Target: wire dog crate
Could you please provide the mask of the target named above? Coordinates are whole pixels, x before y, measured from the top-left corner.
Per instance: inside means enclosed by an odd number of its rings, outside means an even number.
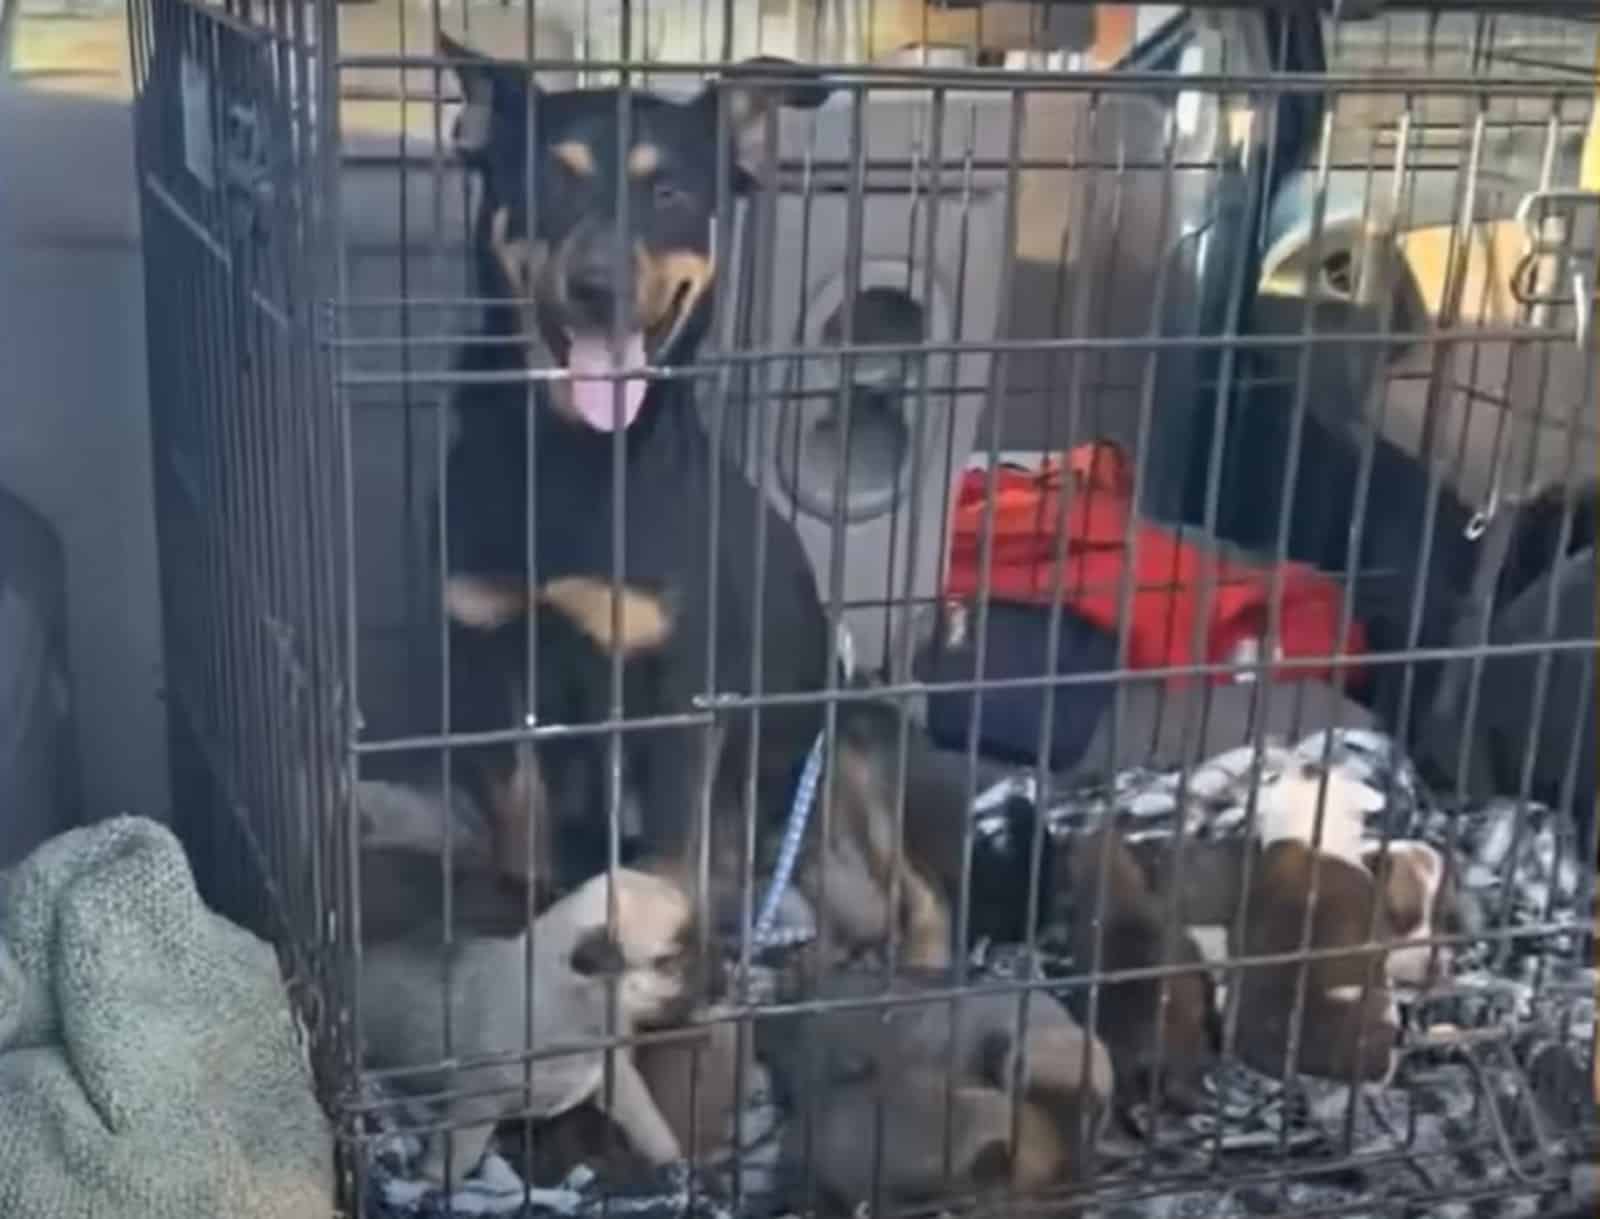
[[[1600,276],[1600,25],[1588,4],[1254,7],[848,2],[664,4],[130,0],[176,818],[209,901],[280,943],[345,1155],[340,1214],[843,1212],[1544,1215],[1593,1209],[1596,1147],[1594,569],[1600,413],[1594,309]],[[529,357],[550,202],[627,227],[658,195],[602,197],[645,94],[687,99],[720,73],[727,84],[706,147],[753,112],[749,190],[734,198],[733,151],[700,152],[698,261],[717,281],[698,348],[650,373],[690,394],[710,481],[707,589],[750,582],[788,537],[809,566],[831,650],[810,689],[721,681],[718,648],[765,655],[762,632],[794,608],[756,597],[749,639],[699,600],[697,669],[640,719],[624,648],[545,642],[539,624],[572,608],[528,576],[517,596],[521,705],[465,729],[451,687],[467,627],[447,614],[452,454],[486,385],[528,422],[579,392],[548,351]],[[623,861],[645,802],[628,742],[671,731],[686,757],[796,706],[817,708],[817,743],[793,752],[793,796],[741,779],[734,929],[708,896],[724,857],[701,850],[694,959],[721,983],[666,1023],[628,1022],[629,981],[606,990],[603,1028],[535,1014],[545,897],[513,886],[531,936],[476,931],[460,900],[505,889],[492,812],[468,788],[471,751],[502,746],[537,776],[517,800],[601,828],[603,869]],[[897,708],[883,803],[892,850],[879,943],[848,971],[831,955],[829,887],[853,707]],[[898,906],[919,874],[950,914],[949,959],[903,977]],[[571,88],[612,90],[585,120],[595,141],[556,166],[541,141]],[[589,1105],[539,1099],[540,1064],[606,1049]],[[679,1155],[652,1157],[623,1117],[636,1066]],[[511,123],[520,176],[491,197],[476,122]],[[394,942],[433,953],[430,987],[367,989]],[[918,803],[959,809],[951,874],[926,864]],[[473,111],[471,51],[538,90]],[[375,1022],[410,1004],[430,1053],[374,1055]],[[627,571],[601,536],[609,640],[625,626]],[[1347,1056],[1330,1006],[1392,1000]],[[637,494],[621,428],[594,503]],[[588,702],[553,718],[541,690],[567,665]],[[1421,859],[1417,917],[1401,928],[1395,860]],[[575,506],[567,537],[616,530],[623,511]],[[631,930],[617,880],[601,918],[628,959]],[[1316,812],[1285,831],[1279,811],[1311,775]],[[781,934],[753,944],[750,922],[770,891]],[[1353,808],[1360,858],[1323,837]],[[436,884],[378,849],[392,829]],[[506,504],[531,512],[530,447]],[[517,245],[505,199],[535,200]],[[1304,847],[1308,887],[1273,870]],[[530,571],[549,561],[521,524]],[[450,1140],[487,1119],[491,1143]],[[1362,961],[1323,991],[1326,964]]]

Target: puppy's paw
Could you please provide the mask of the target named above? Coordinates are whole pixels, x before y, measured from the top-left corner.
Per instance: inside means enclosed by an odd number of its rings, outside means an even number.
[[[689,1160],[680,1160],[658,1167],[656,1174],[660,1193],[670,1200],[675,1212],[689,1219],[728,1219],[728,1214],[718,1201],[704,1172],[697,1174]]]

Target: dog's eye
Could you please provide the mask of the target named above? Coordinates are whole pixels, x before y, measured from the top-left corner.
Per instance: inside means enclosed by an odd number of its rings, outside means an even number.
[[[674,952],[657,955],[651,961],[651,968],[656,971],[666,971],[678,966],[681,960],[681,954]]]

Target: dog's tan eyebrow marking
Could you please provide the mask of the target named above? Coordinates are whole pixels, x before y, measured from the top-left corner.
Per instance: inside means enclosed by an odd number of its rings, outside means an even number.
[[[623,586],[621,592],[620,635],[613,636],[612,587],[609,581],[584,576],[571,576],[552,580],[539,589],[538,600],[566,616],[603,651],[628,656],[658,647],[670,637],[673,623],[666,607],[659,597],[639,589]]]
[[[628,175],[635,177],[647,177],[658,170],[662,162],[662,155],[659,146],[653,143],[638,143],[630,150],[626,164]]]
[[[593,152],[589,145],[580,140],[570,139],[556,143],[552,148],[552,155],[573,173],[583,177],[592,177],[595,173],[595,161]]]

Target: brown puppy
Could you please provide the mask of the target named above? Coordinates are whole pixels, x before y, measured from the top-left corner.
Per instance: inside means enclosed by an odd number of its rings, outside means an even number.
[[[1129,1104],[1145,1097],[1153,1085],[1182,1108],[1203,1103],[1202,1081],[1220,1046],[1213,980],[1193,939],[1179,926],[1169,952],[1165,944],[1165,908],[1121,834],[1109,827],[1079,838],[1071,848],[1069,866],[1075,915],[1072,921],[1073,958],[1080,970],[1090,969],[1098,930],[1103,973],[1181,963],[1195,967],[1165,979],[1166,1003],[1160,978],[1133,979],[1105,984],[1100,988],[1096,1031],[1113,1055],[1121,1096]],[[1103,919],[1097,930],[1094,921],[1103,851],[1106,865]],[[1082,988],[1074,993],[1085,1010],[1089,992]]]
[[[738,1023],[724,1019],[716,1008],[697,1018],[698,1034],[693,1040],[647,1043],[635,1051],[640,1072],[691,1162],[706,1167],[732,1151],[737,1112],[744,1106],[756,1075],[752,1036],[744,1039],[742,1081],[747,1095],[740,1095],[741,1071]]]
[[[1385,972],[1383,950],[1366,946],[1372,918],[1376,917],[1376,938],[1381,941],[1389,934],[1378,885],[1362,864],[1314,851],[1302,841],[1282,840],[1263,849],[1247,903],[1243,945],[1236,946],[1238,954],[1250,956],[1301,952],[1302,923],[1310,907],[1310,949],[1349,949],[1341,954],[1308,961],[1297,1056],[1288,1062],[1299,963],[1244,967],[1240,972],[1238,1044],[1244,1061],[1275,1078],[1287,1068],[1328,1079],[1386,1082],[1395,1068],[1399,1018]]]
[[[931,1203],[951,1193],[1011,1187],[1022,1193],[1037,1192],[1066,1177],[1067,1145],[1059,1125],[1046,1109],[1028,1100],[1019,1104],[1016,1143],[1012,1141],[1012,1106],[1002,1089],[983,1085],[967,1085],[948,1090],[943,1073],[930,1067],[914,1067],[891,1079],[881,1076],[833,1089],[812,1116],[810,1153],[818,1168],[818,1185],[843,1214],[872,1201],[875,1183],[885,1198],[899,1204]],[[805,1124],[798,1116],[789,1132],[788,1156],[797,1166],[805,1163]],[[947,1113],[950,1130],[949,1171],[946,1175],[944,1154]]]
[[[699,1189],[716,1189],[722,1184],[716,1174],[732,1151],[736,1111],[742,1104],[738,1091],[738,1029],[735,1023],[715,1020],[714,1010],[691,1022],[704,1025],[687,1037],[645,1042],[634,1049],[633,1058],[639,1074],[691,1165],[695,1166]],[[539,1185],[554,1185],[563,1180],[576,1163],[595,1170],[609,1188],[649,1187],[655,1169],[593,1104],[585,1104],[529,1132],[525,1178]],[[744,1082],[748,1092],[756,1078],[752,1048],[747,1038]]]
[[[821,1185],[834,1202],[847,1209],[867,1199],[875,1174],[894,1201],[926,1200],[947,1192],[1008,1182],[1020,1189],[1033,1189],[1077,1175],[1076,1149],[1094,1147],[1115,1085],[1111,1056],[1049,995],[1037,992],[1028,997],[1026,1033],[1017,1041],[1020,993],[981,990],[961,997],[957,1017],[948,998],[833,1009],[816,1015],[786,1014],[757,1024],[757,1048],[773,1072],[775,1086],[790,1105],[789,1153],[803,1164],[809,1151]],[[831,974],[808,998],[871,998],[882,993],[881,978],[856,973]],[[950,984],[943,971],[901,974],[890,994],[899,999]],[[956,1136],[948,1177],[944,1171],[944,1133],[947,1117]],[[1019,1128],[1013,1142],[1011,1085],[1021,1080]]]
[[[900,960],[912,968],[937,969],[950,964],[953,949],[950,877],[959,876],[961,836],[967,813],[962,786],[938,770],[921,728],[908,724],[904,819],[897,819],[898,752],[903,712],[889,703],[859,702],[839,707],[830,838],[822,851],[808,852],[798,875],[801,889],[828,917],[830,930],[845,952],[884,945],[892,934],[898,940]],[[820,822],[820,808],[812,814]]]
[[[1180,922],[1186,927],[1207,926],[1225,927],[1233,923],[1244,886],[1246,861],[1256,846],[1253,839],[1234,837],[1204,840],[1191,839],[1184,842],[1181,853],[1169,839],[1152,838],[1126,844],[1147,879],[1148,888],[1163,898],[1176,889]]]
[[[881,951],[893,936],[900,961],[914,969],[939,969],[951,962],[953,945],[951,904],[960,873],[962,836],[968,813],[963,782],[940,766],[922,730],[889,701],[853,700],[838,704],[833,762],[819,779],[793,881],[827,927],[826,968],[863,951]],[[711,881],[718,925],[738,934],[745,837],[741,802],[722,801],[712,815]],[[901,733],[906,742],[904,799],[899,799]],[[777,853],[778,841],[769,839],[763,852],[770,866]]]

